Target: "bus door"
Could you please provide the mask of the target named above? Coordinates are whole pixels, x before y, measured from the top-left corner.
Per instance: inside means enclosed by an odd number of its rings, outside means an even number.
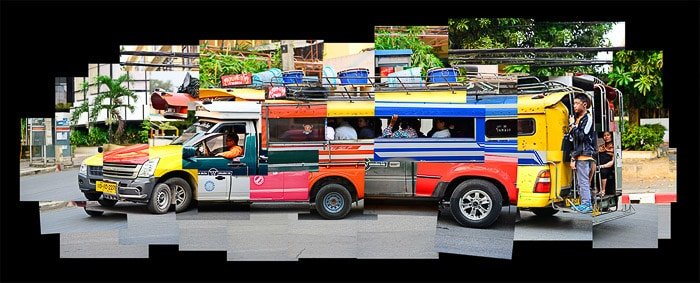
[[[369,196],[409,196],[413,194],[414,161],[406,159],[390,159],[385,161],[369,161],[366,166],[365,181],[365,194]]]

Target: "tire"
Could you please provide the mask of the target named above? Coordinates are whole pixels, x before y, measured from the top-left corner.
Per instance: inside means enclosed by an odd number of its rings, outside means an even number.
[[[494,184],[488,181],[477,179],[471,179],[463,182],[456,187],[451,196],[450,201],[450,209],[454,218],[462,226],[474,228],[484,228],[490,226],[497,220],[500,215],[502,206],[502,198],[501,194]]]
[[[98,217],[103,215],[105,213],[102,211],[96,211],[84,209],[87,214],[92,217]]]
[[[191,187],[189,183],[183,179],[178,177],[174,177],[164,181],[170,188],[172,193],[174,192],[176,204],[176,212],[182,212],[188,209],[193,199]]]
[[[117,200],[103,199],[99,199],[98,202],[101,206],[106,207],[114,207],[117,202]]]
[[[321,216],[327,219],[342,219],[348,214],[351,208],[352,200],[351,196],[347,188],[342,185],[333,183],[325,185],[316,193],[315,203],[316,209]]]
[[[100,199],[100,196],[103,194],[100,192],[84,192],[84,194],[87,200],[90,201],[96,201]]]
[[[165,183],[158,183],[153,189],[147,207],[150,212],[156,214],[162,214],[166,213],[169,209],[171,204],[171,191],[169,186]]]
[[[543,208],[532,208],[530,209],[533,213],[539,217],[550,217],[554,215],[560,211],[551,207],[545,207]]]

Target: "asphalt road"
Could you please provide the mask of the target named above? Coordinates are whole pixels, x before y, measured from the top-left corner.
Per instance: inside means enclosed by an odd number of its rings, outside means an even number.
[[[177,214],[180,231],[180,250],[226,250],[230,261],[294,261],[300,258],[438,258],[438,253],[434,251],[434,244],[437,211],[414,206],[410,204],[387,206],[371,204],[366,208],[364,202],[360,202],[345,218],[338,220],[326,220],[322,218],[306,204],[252,204],[249,210],[241,209],[236,210],[224,205],[219,205],[219,212],[210,205],[194,211]]]
[[[64,171],[47,173],[20,177],[20,201],[58,201],[87,200],[80,191],[78,187],[78,168],[72,168]]]
[[[657,205],[658,221],[658,239],[671,239],[671,216],[672,218],[671,211],[671,205]]]
[[[91,232],[126,229],[127,227],[127,218],[125,214],[107,213],[100,217],[92,217],[86,214],[83,208],[79,207],[65,207],[57,209],[40,212],[41,234],[64,233],[76,233]]]
[[[636,214],[597,225],[593,227],[593,248],[658,248],[659,226],[658,206],[654,204],[637,204],[633,206]]]
[[[561,211],[550,217],[539,217],[528,211],[521,211],[521,220],[515,223],[514,241],[555,241],[559,240],[570,241],[592,241],[592,218],[590,214],[582,214],[578,213]]]
[[[60,233],[60,258],[148,258],[149,254],[149,250],[148,245],[144,244],[136,245],[124,245],[120,244],[120,230],[110,230],[106,231],[87,232],[69,233]]]
[[[446,253],[458,254],[505,259],[512,259],[515,215],[516,209],[515,205],[514,206],[503,207],[499,219],[490,227],[482,229],[470,228],[463,227],[454,220],[449,209],[443,209],[438,217],[436,233],[436,241],[435,250],[439,252]]]

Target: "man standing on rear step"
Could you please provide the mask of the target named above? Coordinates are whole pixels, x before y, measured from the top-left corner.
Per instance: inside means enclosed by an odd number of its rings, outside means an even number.
[[[571,154],[571,168],[576,171],[576,176],[577,184],[582,204],[571,207],[582,213],[588,213],[592,212],[591,197],[591,188],[589,176],[594,160],[596,138],[593,128],[593,121],[592,116],[589,110],[591,103],[587,95],[580,93],[576,95],[573,103],[573,107],[576,117],[574,121],[570,121],[570,137],[573,139],[574,149]]]

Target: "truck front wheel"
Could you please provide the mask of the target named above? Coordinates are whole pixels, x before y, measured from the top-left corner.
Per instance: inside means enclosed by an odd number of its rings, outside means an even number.
[[[163,214],[167,212],[171,204],[171,191],[169,186],[165,183],[159,183],[153,188],[148,205],[148,209],[151,213],[158,214]]]
[[[462,226],[476,228],[482,228],[490,226],[497,220],[500,215],[502,206],[502,197],[495,185],[488,181],[477,179],[471,179],[463,182],[456,187],[451,196],[450,203],[450,208],[453,216]]]
[[[165,183],[169,186],[171,190],[175,195],[176,208],[176,212],[181,212],[186,210],[189,206],[191,202],[192,198],[192,191],[190,186],[188,182],[181,178],[177,177],[173,177],[168,179]]]
[[[326,184],[318,192],[315,199],[315,205],[318,212],[321,216],[327,219],[340,219],[345,217],[350,212],[352,199],[348,190],[345,186],[338,184]]]

